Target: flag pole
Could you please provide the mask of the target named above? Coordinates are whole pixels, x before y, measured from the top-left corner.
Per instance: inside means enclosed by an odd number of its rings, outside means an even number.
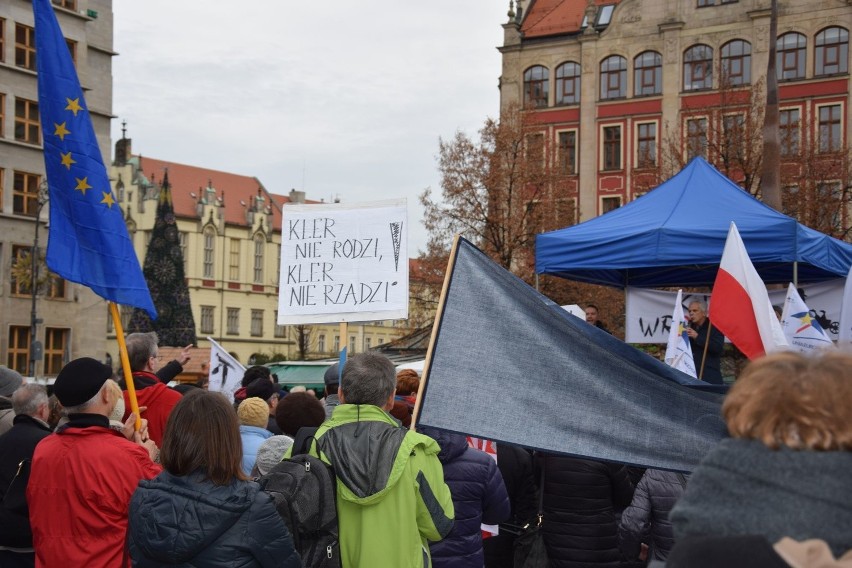
[[[137,431],[141,430],[141,420],[135,386],[134,384],[127,351],[123,329],[117,304],[109,300],[108,303],[118,341],[120,358],[130,403],[131,412],[136,416],[134,429]]]
[[[457,257],[457,251],[460,235],[456,233],[450,253],[437,311],[432,329],[426,357],[412,415],[410,429],[415,430],[420,410],[422,399],[429,373],[434,347],[436,341],[439,324],[443,316],[448,288]]]
[[[702,381],[704,366],[705,368],[706,358],[707,354],[710,340],[710,336],[712,331],[712,321],[711,322],[708,317],[708,328],[707,335],[705,339],[705,344],[702,357],[702,362],[701,367],[699,371],[698,379]]]
[[[339,324],[340,342],[338,346],[340,353],[348,344],[348,322],[342,321]],[[340,370],[342,374],[342,369],[340,369]]]

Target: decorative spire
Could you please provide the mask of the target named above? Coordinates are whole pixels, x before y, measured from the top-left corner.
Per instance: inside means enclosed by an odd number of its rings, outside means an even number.
[[[507,14],[508,17],[510,22],[515,18],[514,4],[514,0],[510,0],[509,9],[509,10]]]
[[[122,139],[126,139],[126,131],[127,131],[126,127],[127,123],[126,120],[123,120],[122,123]]]

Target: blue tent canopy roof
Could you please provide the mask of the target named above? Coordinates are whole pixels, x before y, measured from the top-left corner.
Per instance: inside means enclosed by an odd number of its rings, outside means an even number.
[[[714,282],[730,224],[735,221],[751,260],[765,283],[786,283],[793,280],[795,262],[799,283],[806,283],[846,276],[852,261],[852,245],[815,231],[776,211],[751,196],[701,158],[695,158],[680,172],[641,198],[623,207],[575,226],[542,234],[536,238],[536,271],[541,274],[550,274],[573,280],[620,287],[709,286]]]

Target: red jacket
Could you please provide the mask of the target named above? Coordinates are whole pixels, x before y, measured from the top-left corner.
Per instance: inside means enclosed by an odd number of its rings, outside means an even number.
[[[154,374],[142,372],[133,373],[139,407],[147,406],[147,410],[142,413],[142,418],[148,419],[148,435],[157,445],[161,446],[167,420],[173,408],[181,400],[182,395],[159,381]],[[131,412],[130,402],[127,391],[123,391],[125,406],[125,413],[123,420],[127,419]],[[154,383],[146,386],[146,380],[153,379]]]
[[[84,566],[88,568],[114,568],[123,565],[130,499],[140,480],[153,478],[161,472],[160,466],[152,462],[145,448],[126,440],[120,433],[103,426],[76,427],[73,419],[69,426],[43,439],[35,449],[27,493],[37,567]],[[91,423],[100,423],[96,415],[79,415]],[[102,416],[104,425],[109,423]]]

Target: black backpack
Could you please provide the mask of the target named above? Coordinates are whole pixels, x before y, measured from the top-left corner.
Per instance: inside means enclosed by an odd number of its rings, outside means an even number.
[[[313,435],[317,428],[304,428],[299,431],[293,446],[292,457],[283,460],[258,479],[261,488],[273,497],[276,508],[290,531],[296,548],[306,568],[337,568],[341,567],[336,499],[336,478],[333,468],[319,459],[308,454],[311,440],[321,447]]]

